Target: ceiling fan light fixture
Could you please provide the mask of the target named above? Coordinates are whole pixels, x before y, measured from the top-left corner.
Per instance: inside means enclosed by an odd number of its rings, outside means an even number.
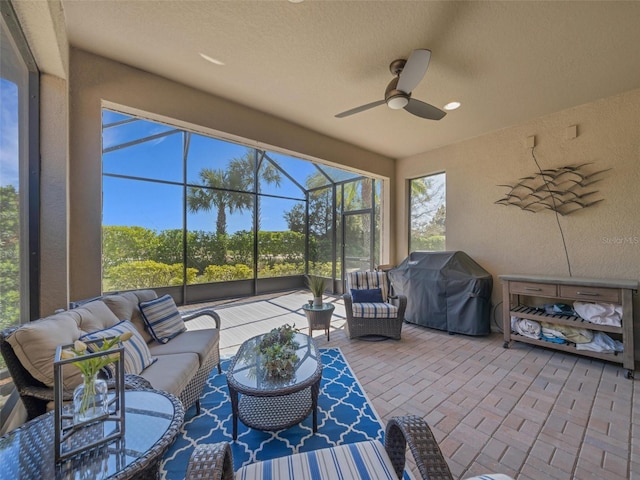
[[[409,101],[408,97],[407,97],[403,95],[397,95],[399,96],[394,96],[387,99],[387,104],[390,108],[395,110],[404,108],[408,103]]]
[[[461,105],[461,103],[457,101],[453,101],[444,105],[443,109],[449,111],[454,110],[460,107]]]
[[[409,97],[405,94],[397,94],[399,95],[394,95],[387,97],[387,105],[393,110],[399,110],[402,108],[406,107],[409,102]]]

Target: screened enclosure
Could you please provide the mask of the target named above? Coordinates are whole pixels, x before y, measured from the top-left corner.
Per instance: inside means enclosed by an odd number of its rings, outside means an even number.
[[[103,167],[102,252],[102,291],[107,292],[144,288],[166,291],[183,304],[235,296],[245,296],[303,287],[308,274],[327,277],[328,291],[340,293],[344,272],[372,268],[379,262],[381,181],[329,166],[212,137],[107,109],[102,110]]]

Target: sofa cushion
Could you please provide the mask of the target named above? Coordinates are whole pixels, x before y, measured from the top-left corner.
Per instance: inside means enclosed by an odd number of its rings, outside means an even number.
[[[236,473],[236,480],[254,480],[271,478],[281,480],[308,480],[317,479],[360,478],[397,480],[397,476],[390,459],[383,445],[376,440],[348,444],[301,453],[294,454],[250,464],[239,469]]]
[[[26,370],[37,380],[50,387],[54,387],[53,365],[57,346],[71,344],[80,337],[82,332],[78,329],[77,316],[70,311],[66,311],[43,319],[24,324],[11,335],[7,339],[17,357]],[[82,378],[80,370],[72,365],[66,365],[63,369],[64,384],[66,388],[72,389],[80,383]]]
[[[133,291],[120,294],[106,295],[101,299],[120,320],[129,320],[134,324],[143,338],[147,343],[153,340],[149,332],[147,332],[145,323],[139,308],[139,303],[157,298],[155,291],[151,290],[141,290],[133,292]]]
[[[186,330],[185,324],[172,297],[167,294],[159,298],[139,303],[140,310],[148,330],[152,337],[158,342],[164,344]]]
[[[125,352],[124,359],[124,367],[125,373],[139,374],[146,368],[152,364],[156,359],[152,356],[146,343],[134,325],[130,322],[125,320],[110,328],[97,331],[81,336],[79,340],[97,340],[121,335],[126,332],[132,332],[132,337],[127,341],[123,342]]]
[[[148,380],[155,389],[166,391],[179,397],[187,385],[195,375],[199,368],[198,354],[193,353],[178,353],[167,355],[156,355],[157,361],[142,372],[141,376]]]
[[[219,337],[219,330],[215,329],[202,329],[200,330],[186,331],[176,337],[166,344],[161,344],[154,341],[148,345],[152,355],[158,357],[162,355],[167,355],[179,353],[196,353],[199,358],[199,365],[203,364],[210,354],[218,349]]]
[[[83,305],[70,311],[76,316],[78,325],[82,331],[87,333],[112,327],[124,319],[117,316],[110,310],[104,302],[97,300]]]

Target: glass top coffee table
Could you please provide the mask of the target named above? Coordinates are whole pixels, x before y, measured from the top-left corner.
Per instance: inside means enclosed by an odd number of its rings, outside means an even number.
[[[322,373],[322,364],[318,348],[313,338],[297,332],[293,338],[299,344],[296,354],[299,359],[291,376],[286,379],[273,379],[266,376],[263,357],[256,349],[264,335],[255,336],[243,343],[231,363],[227,372],[227,382],[231,399],[233,418],[233,439],[237,440],[237,423],[239,419],[250,428],[269,431],[285,429],[298,424],[313,411],[313,432],[317,432],[317,403]]]

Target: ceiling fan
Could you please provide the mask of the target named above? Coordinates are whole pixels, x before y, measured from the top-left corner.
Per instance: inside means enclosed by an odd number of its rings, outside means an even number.
[[[445,116],[445,112],[430,104],[411,98],[411,93],[425,75],[431,56],[431,51],[427,49],[415,49],[407,59],[398,59],[391,62],[389,68],[394,77],[388,85],[385,91],[385,98],[380,100],[357,107],[335,115],[336,118],[341,118],[365,111],[386,103],[390,109],[403,109],[419,117],[432,120],[439,120]]]

